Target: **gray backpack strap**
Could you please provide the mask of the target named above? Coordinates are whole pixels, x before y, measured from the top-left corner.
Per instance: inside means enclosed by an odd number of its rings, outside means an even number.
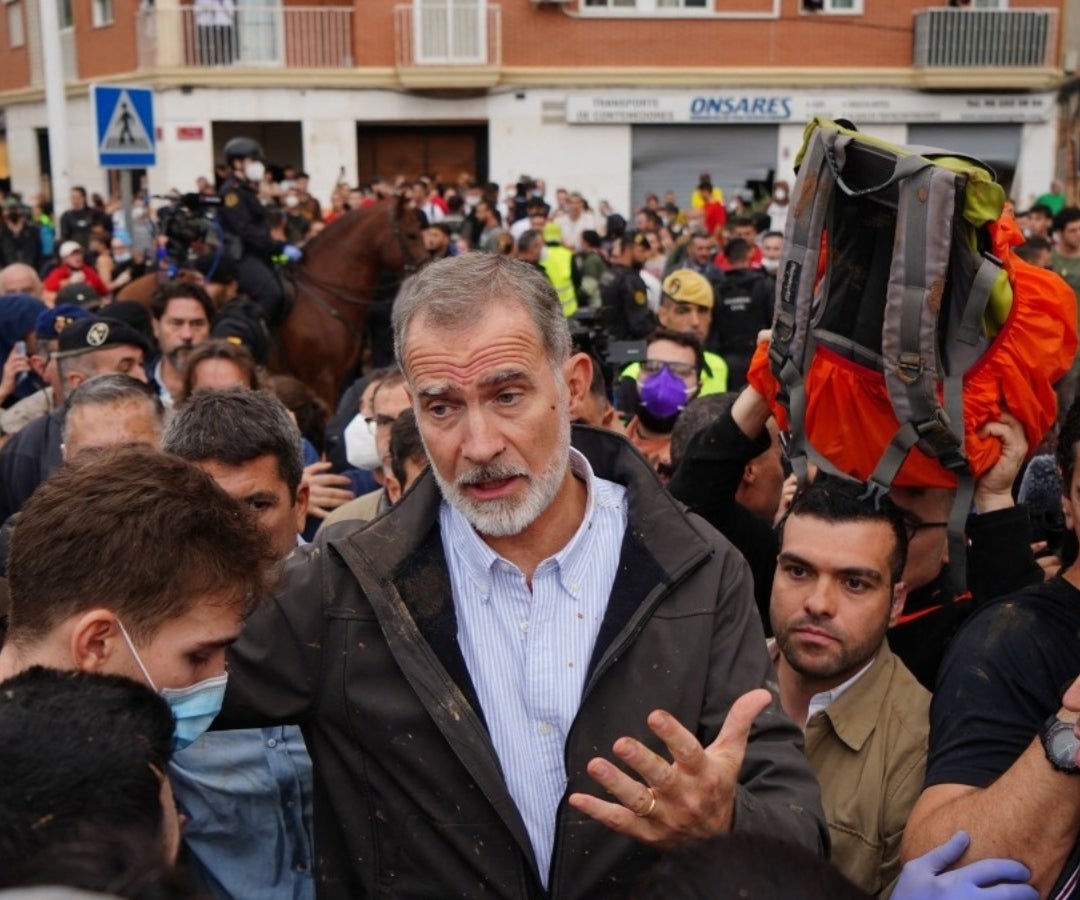
[[[846,162],[844,150],[852,139],[847,137],[831,143],[831,152],[827,157],[831,171],[838,186],[848,197],[858,197],[881,192],[892,185],[906,180],[927,169],[936,168],[932,161],[917,155],[905,156],[898,159],[891,175],[877,184],[856,188],[848,184],[843,177],[843,170]]]
[[[938,350],[938,324],[948,273],[958,186],[957,176],[945,168],[930,166],[899,185],[896,231],[882,338],[882,353],[886,386],[899,423],[912,423],[919,435],[917,444],[924,452],[939,459],[946,468],[956,469],[964,464],[963,422],[953,423],[936,395],[941,369]]]
[[[810,138],[794,185],[790,213],[786,224],[784,255],[776,289],[770,356],[774,373],[779,377],[788,364],[795,366],[801,376],[807,356],[807,342],[813,309],[813,295],[826,216],[831,203],[834,183],[827,160],[826,140],[836,140],[836,131],[827,134],[819,126]]]
[[[977,257],[977,268],[962,307],[955,303],[949,309],[945,346],[945,357],[942,361],[945,373],[964,373],[978,360],[990,345],[991,339],[986,333],[983,321],[992,290],[1002,269],[1002,262],[986,252]]]
[[[957,476],[958,485],[948,524],[950,579],[958,591],[966,584],[966,522],[975,486],[968,464],[964,439],[962,380],[966,365],[946,376],[938,356],[939,319],[951,253],[958,252],[953,239],[958,193],[964,189],[964,178],[942,167],[923,170],[899,187],[896,235],[882,342],[886,385],[901,427],[881,459],[871,480],[876,484],[889,486],[912,447],[917,446]],[[976,359],[981,350],[982,319],[997,272],[995,264],[984,258],[978,269],[963,310],[959,311],[959,328],[969,339]],[[939,381],[943,388],[944,407],[937,397]]]
[[[793,190],[791,211],[786,224],[784,258],[777,283],[771,343],[769,353],[772,370],[782,389],[781,401],[788,408],[788,428],[791,438],[787,453],[800,484],[806,481],[805,393],[803,383],[806,361],[813,356],[814,343],[811,333],[811,323],[815,310],[814,292],[821,250],[821,241],[835,183],[828,160],[831,145],[839,134],[833,129],[824,129],[819,126],[809,139]]]

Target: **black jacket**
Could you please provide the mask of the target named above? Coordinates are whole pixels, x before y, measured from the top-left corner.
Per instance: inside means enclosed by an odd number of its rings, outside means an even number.
[[[273,239],[270,235],[267,212],[250,186],[244,181],[231,175],[222,185],[220,192],[222,202],[218,212],[219,220],[226,233],[240,240],[240,256],[253,255],[269,263],[274,256],[280,253],[284,242]]]
[[[731,269],[724,280],[714,285],[715,301],[709,335],[706,340],[706,348],[725,357],[738,354],[750,357],[754,352],[759,331],[771,328],[774,299],[774,282],[765,272],[755,269]]]
[[[26,222],[17,234],[5,224],[0,225],[0,267],[5,267],[14,263],[23,263],[31,266],[36,272],[40,273],[43,261],[40,229],[37,225]]]
[[[650,710],[665,707],[707,743],[715,738],[733,701],[748,690],[774,682],[745,563],[724,539],[672,499],[626,440],[608,433],[575,427],[574,444],[585,453],[598,476],[627,485],[628,521],[618,573],[593,655],[580,708],[566,743],[567,788],[559,808],[548,892],[542,888],[528,834],[508,790],[456,637],[456,617],[438,524],[439,490],[428,472],[391,512],[361,528],[343,522],[289,559],[284,592],[250,619],[230,655],[230,682],[219,726],[232,727],[299,721],[315,766],[316,881],[320,898],[410,897],[561,898],[624,898],[657,853],[579,814],[564,801],[572,791],[603,792],[584,772],[589,758],[609,754],[615,738],[627,733],[666,754],[645,724]],[[736,795],[734,830],[776,836],[822,852],[827,842],[816,782],[801,751],[801,735],[775,701],[755,722]]]
[[[770,525],[736,501],[735,497],[747,464],[769,448],[772,437],[766,429],[755,439],[748,438],[736,425],[729,410],[715,422],[692,438],[668,486],[670,492],[724,535],[746,558],[752,573],[755,598],[765,632],[771,636],[769,610],[772,586],[779,547],[776,533]]]
[[[646,285],[638,273],[623,265],[617,263],[603,273],[600,279],[600,289],[605,329],[612,340],[639,340],[645,338],[656,326],[656,317],[648,307]]]
[[[970,590],[958,596],[950,582],[948,565],[932,582],[908,593],[901,619],[887,634],[891,648],[927,690],[934,692],[939,668],[949,643],[969,616],[992,599],[1010,594],[1043,580],[1043,574],[1030,549],[1032,539],[1028,510],[1022,505],[968,517],[966,533],[970,543],[967,556],[967,579]]]
[[[62,427],[65,411],[63,406],[31,422],[10,438],[0,451],[0,522],[17,512],[38,486],[43,481],[61,464]]]

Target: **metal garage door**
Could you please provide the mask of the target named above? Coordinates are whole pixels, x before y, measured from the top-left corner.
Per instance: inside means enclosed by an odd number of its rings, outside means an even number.
[[[945,149],[972,156],[985,162],[993,167],[1001,184],[1009,191],[1018,161],[1021,145],[1021,124],[921,124],[908,126],[908,143]]]
[[[778,152],[778,128],[774,125],[687,125],[653,126],[633,126],[632,133],[632,163],[631,196],[635,209],[643,204],[647,191],[662,197],[665,190],[675,190],[680,206],[688,206],[691,193],[698,183],[699,173],[710,172],[714,185],[722,189],[727,200],[750,181],[765,182],[771,178]]]

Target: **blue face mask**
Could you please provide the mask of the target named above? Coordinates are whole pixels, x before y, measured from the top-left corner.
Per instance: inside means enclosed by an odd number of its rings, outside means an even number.
[[[159,690],[150,676],[122,623],[117,618],[117,623],[126,643],[148,684],[168,703],[175,720],[173,743],[173,752],[184,749],[205,733],[222,708],[227,682],[227,673],[206,679],[182,689],[167,688]]]
[[[685,406],[688,400],[688,390],[684,381],[664,366],[660,371],[648,377],[639,387],[639,397],[641,405],[653,416],[659,419],[669,419],[677,415]]]

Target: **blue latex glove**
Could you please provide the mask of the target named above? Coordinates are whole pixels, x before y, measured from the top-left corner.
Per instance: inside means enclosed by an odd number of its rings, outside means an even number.
[[[971,842],[967,832],[959,831],[944,844],[909,862],[904,866],[891,900],[1039,900],[1038,891],[1026,883],[1031,877],[1030,871],[1022,863],[1008,859],[983,859],[952,871],[944,871],[962,857]]]
[[[303,254],[301,249],[293,245],[285,244],[282,249],[282,254],[291,262],[297,262],[302,258]]]

